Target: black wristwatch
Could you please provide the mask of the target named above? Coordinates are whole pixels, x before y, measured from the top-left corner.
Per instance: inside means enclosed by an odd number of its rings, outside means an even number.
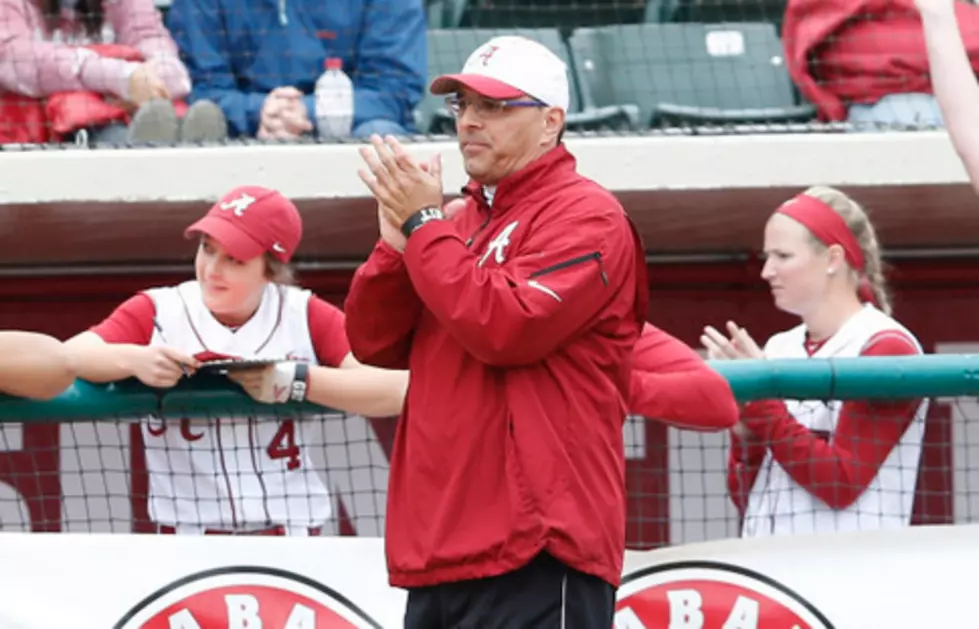
[[[434,220],[440,220],[444,219],[444,215],[440,207],[432,206],[420,210],[407,218],[401,227],[402,234],[407,238],[416,230],[427,222]]]
[[[294,402],[301,402],[305,401],[308,389],[309,373],[309,366],[305,363],[297,362],[294,378],[291,387],[290,396],[290,400]]]

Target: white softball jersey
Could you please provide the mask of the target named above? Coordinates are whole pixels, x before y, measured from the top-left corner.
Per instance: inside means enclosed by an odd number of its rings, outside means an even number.
[[[232,416],[187,420],[148,418],[141,424],[149,482],[149,514],[157,524],[174,526],[179,533],[203,532],[207,528],[229,530],[254,530],[273,525],[285,525],[292,534],[304,533],[307,527],[322,525],[331,517],[332,507],[329,491],[307,457],[302,418],[278,418],[272,413],[267,417]],[[189,281],[174,287],[158,288],[146,291],[155,304],[158,327],[154,332],[150,345],[167,345],[191,355],[206,351],[245,357],[284,358],[318,364],[309,331],[308,308],[311,291],[268,283],[256,315],[234,331],[217,321],[204,304],[198,282]]]
[[[926,399],[920,404],[913,419],[867,489],[847,508],[834,510],[793,480],[768,451],[749,495],[742,532],[743,537],[900,528],[910,524],[928,404]],[[899,331],[913,341],[921,352],[920,344],[905,327],[868,303],[863,309],[849,319],[840,330],[813,354],[812,358],[857,357],[873,336],[886,331]],[[842,406],[842,401],[800,400],[785,400],[786,408],[796,420],[811,431],[834,434]],[[806,330],[803,324],[774,336],[764,346],[766,357],[771,359],[808,358],[805,348]]]

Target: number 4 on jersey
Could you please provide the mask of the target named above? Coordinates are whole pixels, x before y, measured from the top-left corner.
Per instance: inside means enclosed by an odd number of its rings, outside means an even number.
[[[267,447],[267,453],[272,460],[287,458],[287,469],[292,470],[298,469],[301,465],[300,454],[300,447],[296,444],[295,435],[295,421],[290,419],[281,421],[280,426]]]

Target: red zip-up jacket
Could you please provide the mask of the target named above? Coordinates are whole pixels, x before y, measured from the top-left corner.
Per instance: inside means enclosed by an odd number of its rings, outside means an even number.
[[[789,0],[783,22],[782,37],[788,71],[795,84],[806,99],[818,108],[820,119],[827,121],[846,120],[848,105],[854,103],[873,104],[890,93],[932,93],[922,25],[913,0]],[[979,6],[955,1],[955,13],[965,45],[974,70],[979,72]]]
[[[427,222],[410,237],[403,256],[381,241],[355,275],[345,305],[348,335],[354,355],[362,362],[386,368],[410,368],[411,380],[391,455],[386,528],[386,551],[391,585],[409,588],[498,575],[520,568],[545,550],[567,565],[619,586],[625,545],[625,512],[623,423],[630,386],[631,355],[645,318],[648,298],[643,245],[614,195],[576,173],[576,161],[562,145],[498,183],[491,209],[478,185],[469,184],[467,206],[452,220]]]

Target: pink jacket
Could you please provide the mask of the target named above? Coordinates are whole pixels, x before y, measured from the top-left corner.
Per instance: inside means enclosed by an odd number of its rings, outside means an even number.
[[[90,43],[80,23],[69,12],[63,12],[60,28],[60,42],[52,41],[54,35],[46,30],[42,13],[34,0],[0,0],[0,86],[0,90],[32,98],[43,98],[62,91],[87,91],[127,98],[129,75],[139,64],[118,59],[104,58],[79,46]],[[111,27],[115,34],[114,43],[130,46],[139,50],[167,87],[172,99],[183,99],[190,91],[190,79],[186,68],[179,59],[176,45],[151,0],[104,0],[105,25]]]

